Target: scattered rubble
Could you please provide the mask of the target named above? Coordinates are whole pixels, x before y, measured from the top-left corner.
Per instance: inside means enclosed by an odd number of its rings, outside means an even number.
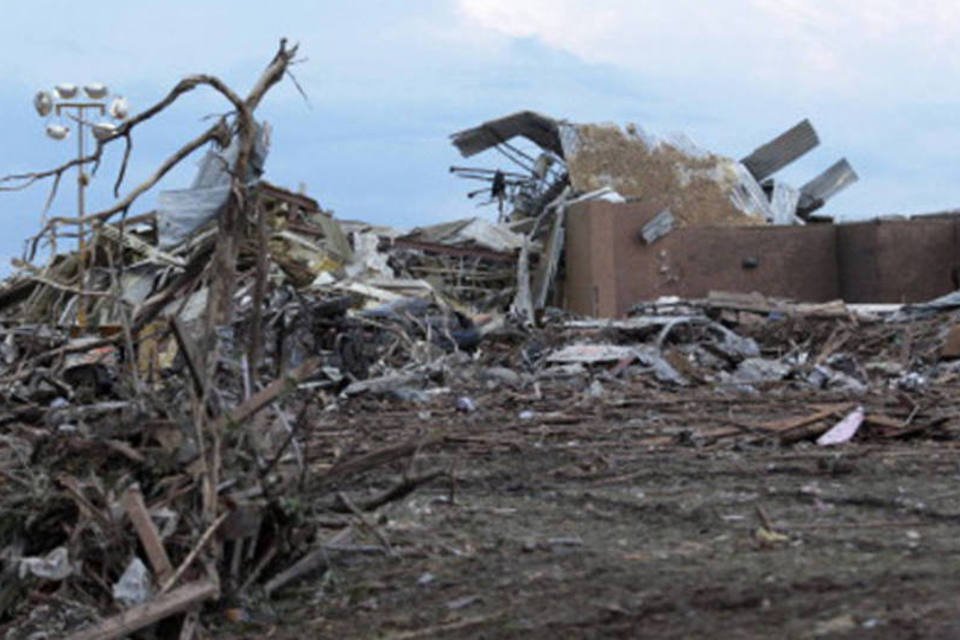
[[[798,304],[756,296],[716,295],[703,299],[642,302],[629,317],[611,320],[580,317],[549,307],[561,280],[565,206],[582,199],[664,198],[665,214],[641,232],[650,245],[678,225],[799,223],[855,176],[845,164],[791,194],[769,176],[817,142],[807,122],[739,162],[694,149],[682,140],[655,140],[637,130],[569,125],[527,111],[454,136],[465,155],[500,146],[530,170],[529,175],[458,169],[464,176],[490,180],[494,200],[513,207],[498,225],[476,218],[406,232],[338,220],[310,197],[261,181],[270,128],[255,121],[238,116],[187,150],[212,145],[190,189],[161,193],[157,212],[126,216],[136,197],[98,216],[83,254],[56,244],[62,218],[34,239],[31,257],[43,240],[51,252],[43,268],[27,262],[0,289],[2,415],[0,503],[8,515],[0,532],[4,572],[0,582],[0,626],[5,637],[115,638],[157,624],[157,637],[191,638],[202,625],[215,629],[225,616],[198,615],[211,602],[264,610],[286,587],[353,554],[400,554],[375,514],[428,484],[456,487],[456,468],[415,469],[424,449],[510,445],[520,433],[537,433],[542,444],[557,426],[573,448],[587,430],[621,448],[697,450],[892,441],[911,438],[957,439],[960,417],[948,402],[957,381],[957,305],[952,298],[927,305],[862,308],[842,303]],[[376,430],[395,407],[414,408],[418,427],[401,441],[382,442]],[[537,142],[545,155],[530,159],[507,145],[518,134]],[[282,48],[269,72],[276,83],[296,50]],[[369,431],[353,435],[340,428],[349,416],[369,422]],[[551,537],[546,548],[581,547],[580,537]],[[34,613],[37,599],[53,610],[47,630]],[[479,595],[450,600],[450,611],[475,605]],[[130,134],[136,116],[98,147]],[[789,539],[765,526],[767,544]],[[416,584],[426,589],[436,578],[425,572]]]

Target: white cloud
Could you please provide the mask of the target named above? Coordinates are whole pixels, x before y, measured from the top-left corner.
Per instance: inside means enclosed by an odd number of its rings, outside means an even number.
[[[823,90],[851,94],[866,90],[876,94],[891,90],[891,79],[904,91],[939,91],[954,84],[944,76],[960,70],[960,52],[952,44],[960,34],[960,2],[940,0],[906,4],[900,0],[862,0],[856,3],[839,3],[832,0],[678,0],[668,3],[657,0],[459,0],[459,9],[467,22],[512,38],[536,38],[548,46],[564,50],[587,61],[612,64],[654,77],[725,79],[732,83],[764,84],[773,89],[814,92]]]

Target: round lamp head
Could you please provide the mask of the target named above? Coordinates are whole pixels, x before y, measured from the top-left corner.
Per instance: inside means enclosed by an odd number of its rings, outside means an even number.
[[[63,125],[55,124],[51,124],[46,127],[46,134],[51,138],[55,140],[63,140],[68,136],[70,129]]]
[[[68,83],[62,83],[54,87],[59,98],[65,100],[69,100],[75,98],[78,92],[78,89],[76,85]]]
[[[107,122],[93,124],[92,131],[95,138],[99,141],[103,141],[111,137],[115,132],[117,128],[115,124]]]
[[[109,108],[109,113],[114,119],[121,120],[125,120],[129,113],[129,105],[127,99],[121,96],[113,100]]]
[[[40,117],[46,117],[53,111],[53,97],[49,91],[39,91],[35,96],[33,102],[34,107]]]
[[[89,98],[93,100],[100,100],[104,98],[108,95],[108,90],[107,86],[101,83],[92,83],[84,86],[84,91]]]

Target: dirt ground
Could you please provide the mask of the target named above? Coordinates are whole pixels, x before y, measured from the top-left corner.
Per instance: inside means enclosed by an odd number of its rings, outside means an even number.
[[[443,441],[420,450],[409,467],[396,465],[396,473],[449,469],[454,479],[440,478],[384,508],[329,558],[329,568],[286,588],[269,608],[259,604],[246,623],[225,626],[221,638],[530,638],[657,637],[794,638],[835,637],[943,638],[960,636],[960,575],[957,571],[960,461],[956,441],[927,432],[912,440],[878,441],[868,438],[830,449],[806,442],[786,446],[767,440],[704,438],[697,434],[720,434],[716,424],[745,423],[791,411],[803,413],[812,401],[837,402],[838,397],[677,397],[674,421],[661,419],[670,400],[647,394],[661,409],[645,408],[643,390],[630,390],[599,402],[554,398],[525,402],[501,393],[484,398],[474,414],[361,404],[331,421],[322,442],[370,448],[440,434]],[[349,488],[357,498],[388,485],[383,477],[358,480]],[[869,405],[888,401],[882,397],[849,398]],[[536,419],[518,417],[520,408],[538,410]],[[683,426],[684,415],[698,423]]]

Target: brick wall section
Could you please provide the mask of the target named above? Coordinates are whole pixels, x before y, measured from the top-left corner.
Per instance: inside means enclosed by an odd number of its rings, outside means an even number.
[[[589,202],[573,206],[568,213],[563,291],[564,306],[574,312],[603,317],[622,316],[636,303],[671,295],[690,298],[705,297],[710,291],[753,292],[805,302],[822,302],[842,298],[849,302],[921,302],[955,290],[960,264],[960,218],[931,218],[836,225],[737,227],[698,226],[678,229],[648,247],[639,240],[639,230],[660,210],[642,203],[620,204]]]
[[[847,302],[922,302],[948,293],[958,288],[956,277],[960,247],[960,220],[954,219],[916,218],[911,220],[877,221],[836,225],[838,259],[840,267],[840,294]]]

